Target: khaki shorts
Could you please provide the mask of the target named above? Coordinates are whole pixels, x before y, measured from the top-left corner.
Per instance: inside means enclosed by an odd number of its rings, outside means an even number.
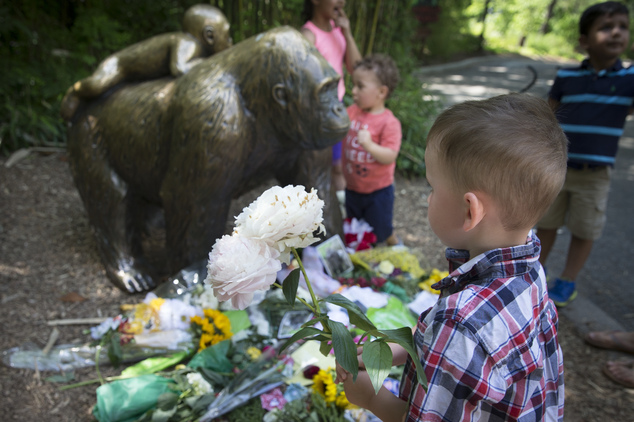
[[[565,224],[573,235],[582,239],[596,240],[601,236],[606,220],[605,211],[606,211],[612,167],[607,166],[578,170],[568,168],[564,186],[550,208],[536,226],[541,229],[557,229]]]

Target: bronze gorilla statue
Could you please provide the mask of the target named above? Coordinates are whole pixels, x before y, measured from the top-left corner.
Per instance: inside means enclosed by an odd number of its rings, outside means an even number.
[[[330,185],[331,147],[348,133],[349,121],[345,108],[337,99],[337,84],[339,77],[312,45],[295,29],[283,27],[260,34],[204,60],[183,76],[119,85],[100,97],[81,105],[71,121],[68,133],[68,152],[71,171],[96,235],[99,251],[109,278],[120,288],[131,292],[151,289],[167,276],[206,258],[217,238],[223,236],[232,200],[272,177],[282,185],[293,184],[316,188],[326,203],[325,223],[328,234],[341,233],[342,225],[338,202]],[[153,268],[144,252],[142,238],[158,209],[164,220],[166,268]]]

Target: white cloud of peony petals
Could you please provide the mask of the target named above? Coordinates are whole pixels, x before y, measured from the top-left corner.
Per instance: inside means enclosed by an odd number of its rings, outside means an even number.
[[[234,234],[233,236],[226,235],[217,241],[209,255],[208,272],[205,283],[210,284],[218,301],[224,301],[231,300],[232,305],[238,309],[245,309],[252,301],[254,292],[258,290],[268,290],[275,281],[277,273],[281,268],[281,264],[279,260],[279,251],[269,246],[266,242]]]
[[[303,186],[294,186],[290,185],[285,187],[274,186],[266,191],[248,207],[244,208],[242,212],[236,219],[235,234],[242,236],[261,240],[280,251],[283,261],[287,261],[291,247],[303,248],[308,246],[319,240],[313,236],[315,232],[320,233],[326,232],[323,225],[323,210],[324,202],[318,197],[315,188],[308,193]]]

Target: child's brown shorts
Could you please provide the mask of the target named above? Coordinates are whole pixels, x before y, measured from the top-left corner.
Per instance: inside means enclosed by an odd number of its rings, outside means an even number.
[[[561,191],[547,212],[538,223],[537,227],[541,229],[557,229],[565,224],[572,234],[582,239],[596,240],[601,236],[606,220],[605,212],[606,210],[612,169],[609,165],[579,169],[568,168],[564,185]]]

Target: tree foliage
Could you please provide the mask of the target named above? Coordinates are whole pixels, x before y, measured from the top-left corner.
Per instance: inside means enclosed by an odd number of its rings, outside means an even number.
[[[428,42],[428,50],[433,55],[448,58],[458,53],[464,54],[477,51],[478,45],[476,38],[483,34],[484,48],[493,51],[511,51],[523,53],[581,58],[583,54],[578,48],[578,21],[583,10],[599,1],[595,0],[449,0],[442,2],[443,11],[441,20],[432,26],[432,35]],[[632,10],[633,0],[623,2]],[[633,56],[629,50],[626,55]]]

